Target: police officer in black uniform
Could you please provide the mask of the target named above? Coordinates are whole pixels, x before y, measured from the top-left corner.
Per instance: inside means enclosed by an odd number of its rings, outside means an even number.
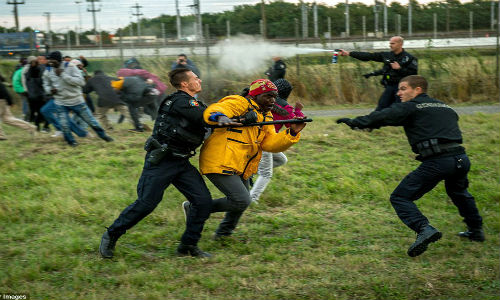
[[[174,70],[169,73],[170,82],[178,91],[166,97],[160,106],[152,135],[146,143],[145,148],[147,152],[143,171],[138,183],[137,190],[138,197],[136,201],[126,208],[102,236],[100,247],[100,254],[105,258],[112,258],[116,242],[119,237],[153,211],[162,199],[164,190],[172,183],[187,199],[192,205],[186,216],[186,229],[181,239],[181,243],[177,249],[177,254],[182,256],[189,255],[199,257],[211,257],[209,253],[200,250],[197,246],[205,221],[209,218],[212,202],[210,192],[197,169],[190,163],[189,158],[195,154],[195,149],[200,146],[203,141],[206,130],[202,115],[207,106],[193,96],[201,91],[201,80],[189,69],[183,68]]]
[[[366,77],[382,75],[381,83],[385,88],[385,89],[379,100],[376,110],[378,111],[390,106],[401,101],[397,95],[398,89],[398,84],[401,78],[411,75],[416,75],[418,71],[418,60],[403,49],[403,38],[399,36],[395,36],[390,39],[391,52],[379,52],[375,53],[351,51],[350,52],[340,49],[338,53],[342,56],[350,56],[359,60],[366,61],[374,61],[383,62],[384,64],[382,69],[364,75],[365,79]]]
[[[269,80],[273,82],[277,80],[285,77],[286,73],[286,64],[282,61],[280,57],[273,57],[273,61],[274,61],[273,65],[265,72],[265,75],[267,75]]]
[[[459,236],[481,242],[485,240],[484,233],[482,229],[482,220],[475,203],[474,197],[467,191],[468,183],[467,175],[470,168],[470,162],[462,145],[462,135],[458,125],[458,116],[454,110],[444,103],[430,97],[426,94],[427,82],[423,76],[412,75],[401,79],[398,93],[402,102],[381,111],[375,111],[368,115],[357,117],[353,119],[346,118],[338,119],[336,123],[345,123],[353,129],[376,128],[383,126],[403,126],[412,150],[418,155],[416,159],[422,162],[418,168],[405,177],[391,195],[390,201],[400,219],[410,228],[418,234],[416,240],[408,250],[408,255],[412,257],[420,255],[426,250],[429,243],[437,241],[443,234],[430,225],[428,220],[419,210],[414,202],[435,187],[440,181],[444,180],[446,191],[468,227],[468,231],[460,232]]]

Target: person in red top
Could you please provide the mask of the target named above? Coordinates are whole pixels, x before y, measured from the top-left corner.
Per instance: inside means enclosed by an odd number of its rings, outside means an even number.
[[[273,153],[263,151],[261,160],[259,164],[258,171],[259,176],[255,182],[250,192],[252,202],[257,203],[261,195],[264,191],[271,180],[273,173],[273,169],[283,165],[287,163],[287,157],[283,152]],[[302,118],[306,116],[302,113],[303,104],[299,101],[293,108],[287,101],[287,100],[293,88],[289,82],[285,79],[279,79],[274,82],[278,90],[278,96],[274,105],[271,110],[274,120],[286,120],[298,117]],[[276,132],[279,132],[283,125],[289,128],[289,124],[274,124]]]

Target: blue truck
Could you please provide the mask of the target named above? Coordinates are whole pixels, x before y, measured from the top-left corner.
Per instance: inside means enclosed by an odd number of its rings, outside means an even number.
[[[19,32],[15,33],[0,33],[0,56],[13,56],[26,55],[33,54],[37,52],[40,46],[41,37],[43,37],[43,34],[35,32]]]

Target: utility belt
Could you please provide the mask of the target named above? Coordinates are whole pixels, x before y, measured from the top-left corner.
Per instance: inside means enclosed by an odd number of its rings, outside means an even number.
[[[167,144],[161,144],[151,135],[146,142],[143,149],[150,153],[147,161],[155,165],[161,162],[162,158],[168,157],[180,159],[187,159],[195,155],[196,153],[195,151],[191,151],[183,149],[179,149],[172,147]]]
[[[429,140],[423,141],[416,144],[417,150],[421,158],[425,158],[437,155],[456,151],[460,149],[461,145],[458,143],[453,142],[451,143],[438,143],[438,139],[431,139]]]

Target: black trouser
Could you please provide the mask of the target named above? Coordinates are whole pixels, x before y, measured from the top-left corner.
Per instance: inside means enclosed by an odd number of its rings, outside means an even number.
[[[401,102],[399,96],[397,96],[398,88],[398,84],[394,84],[396,85],[386,85],[383,93],[380,98],[376,109],[374,110],[379,111],[390,106],[394,103],[397,103]]]
[[[30,109],[30,120],[36,124],[37,130],[40,130],[40,126],[43,122],[44,124],[43,128],[48,128],[49,124],[45,119],[43,115],[40,110],[45,105],[44,96],[42,95],[43,96],[33,97],[28,97],[28,102]]]
[[[240,218],[251,202],[249,190],[249,179],[246,180],[237,175],[206,174],[207,177],[226,197],[215,199],[213,201],[211,212],[226,212],[225,216],[216,231],[216,235],[230,235],[237,225]]]
[[[420,164],[420,166],[405,177],[391,195],[390,199],[391,203],[400,219],[409,227],[414,231],[419,232],[421,228],[429,223],[428,219],[420,212],[414,202],[431,190],[442,180],[444,180],[447,194],[458,209],[460,215],[464,218],[464,222],[471,228],[482,228],[482,220],[475,203],[474,197],[467,191],[468,183],[467,173],[470,169],[470,161],[466,154],[460,154],[452,156],[427,159]]]
[[[187,218],[186,229],[181,239],[182,243],[188,245],[196,245],[200,238],[205,222],[209,218],[212,201],[210,193],[203,179],[198,171],[189,161],[189,159],[181,159],[165,158],[157,165],[153,165],[146,160],[143,171],[138,183],[137,188],[138,199],[126,208],[108,229],[110,235],[119,237],[153,211],[162,200],[165,189],[172,183],[191,203],[191,210]]]

